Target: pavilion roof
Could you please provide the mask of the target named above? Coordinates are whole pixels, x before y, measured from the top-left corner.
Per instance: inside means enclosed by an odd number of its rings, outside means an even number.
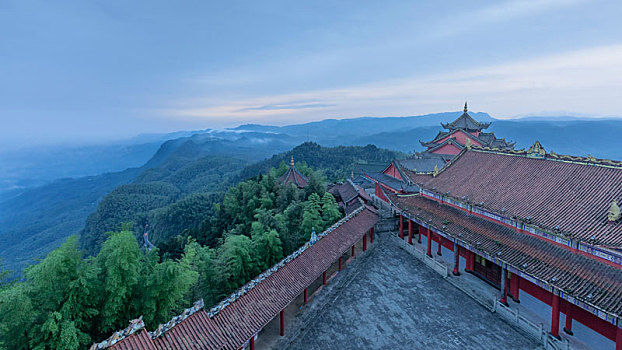
[[[461,129],[469,131],[480,131],[489,127],[491,123],[481,123],[472,118],[468,113],[467,105],[465,102],[464,113],[451,123],[440,123],[444,128],[452,131],[456,129]]]
[[[607,264],[573,252],[545,240],[521,233],[507,227],[437,202],[419,195],[403,196],[392,194],[387,194],[394,205],[401,209],[409,216],[437,229],[462,242],[505,263],[526,274],[545,282],[551,286],[561,290],[585,303],[615,316],[622,315],[622,270]]]
[[[395,178],[380,172],[379,173],[370,172],[364,174],[374,180],[378,181],[392,189],[396,191],[414,192],[418,192],[420,190],[417,186],[410,184],[405,181],[401,180]]]
[[[439,132],[433,140],[425,142],[419,141],[422,146],[436,149],[437,147],[446,144],[439,141],[444,138],[457,132],[462,131],[466,134],[472,139],[478,142],[483,146],[505,149],[513,149],[516,143],[512,142],[507,142],[504,138],[498,139],[493,132],[487,133],[483,132],[476,136],[472,134],[467,130],[464,130],[459,128],[455,128],[447,132],[443,131]]]
[[[124,331],[115,344],[108,341],[93,345],[92,349],[109,349],[118,350],[141,349],[151,350],[228,349],[239,349],[255,334],[256,334],[328,268],[368,231],[378,220],[378,215],[372,207],[362,204],[359,208],[319,235],[320,239],[313,246],[308,243],[244,286],[209,311],[204,309],[201,301],[152,332],[141,330]],[[134,344],[145,344],[139,347]]]
[[[292,183],[298,187],[298,188],[302,188],[306,187],[308,183],[308,179],[299,171],[292,165],[279,179],[279,183],[283,185]]]
[[[546,154],[540,144],[536,142],[529,151],[500,151],[496,149],[474,147],[470,150],[465,149],[444,167],[437,176],[422,180],[419,184],[423,188],[483,207],[500,215],[522,221],[559,235],[590,242],[592,244],[616,248],[622,248],[622,222],[608,223],[607,212],[613,200],[622,201],[622,162],[589,158],[558,155],[554,153]]]

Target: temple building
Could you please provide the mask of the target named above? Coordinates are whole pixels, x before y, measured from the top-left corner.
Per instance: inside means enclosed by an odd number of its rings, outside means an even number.
[[[463,114],[451,123],[441,123],[442,127],[447,131],[440,131],[433,140],[425,142],[420,141],[421,145],[427,148],[426,152],[429,153],[443,155],[456,155],[469,144],[476,146],[490,147],[505,150],[513,149],[515,144],[512,142],[508,142],[504,139],[497,139],[494,133],[482,131],[489,127],[492,123],[481,123],[475,120],[468,114],[467,103],[465,103]]]
[[[615,343],[615,350],[622,350],[622,223],[618,204],[622,199],[622,162],[601,159],[569,156],[547,153],[537,140],[529,150],[517,150],[472,146],[463,149],[443,167],[423,175],[403,168],[399,172],[405,183],[416,184],[417,191],[391,191],[393,184],[380,184],[377,198],[386,202],[399,217],[399,236],[411,245],[419,246],[429,257],[446,249],[453,251],[454,275],[460,275],[462,261],[464,270],[497,287],[500,303],[518,302],[524,292],[543,303],[534,312],[546,305],[551,308],[550,335],[560,338],[560,313],[565,315],[564,332],[572,334],[573,322],[578,322]]]
[[[296,185],[298,188],[302,188],[306,187],[308,183],[308,179],[299,171],[295,167],[294,159],[292,155],[290,163],[290,168],[279,178],[279,182],[281,185],[292,184]]]
[[[389,192],[396,193],[402,193],[417,192],[416,184],[418,175],[430,174],[442,168],[464,149],[474,146],[492,148],[500,150],[513,150],[516,143],[497,138],[493,132],[483,132],[492,124],[478,122],[468,114],[467,102],[465,104],[463,112],[457,119],[450,123],[440,123],[446,131],[440,131],[433,140],[419,143],[428,149],[422,152],[416,152],[410,157],[403,159],[395,159],[381,172],[365,172],[364,175],[377,184],[375,194],[381,198],[383,194],[380,187]],[[411,175],[405,175],[406,171]]]
[[[328,189],[328,192],[334,196],[340,208],[343,209],[345,214],[347,215],[357,209],[362,205],[367,204],[371,199],[368,193],[360,186],[354,183],[352,179],[348,179],[344,182],[335,184]]]

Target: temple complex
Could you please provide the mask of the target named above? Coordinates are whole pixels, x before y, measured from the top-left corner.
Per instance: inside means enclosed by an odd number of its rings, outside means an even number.
[[[565,314],[565,333],[572,334],[573,322],[579,322],[615,343],[616,350],[622,349],[622,227],[617,203],[622,197],[622,162],[549,153],[536,141],[529,150],[513,150],[473,146],[464,149],[442,168],[423,174],[401,168],[403,182],[414,184],[419,188],[415,192],[385,190],[392,185],[378,185],[381,199],[389,204],[400,220],[399,236],[410,245],[421,245],[427,255],[441,254],[442,248],[452,251],[454,258],[454,274],[459,276],[461,260],[466,265],[464,270],[499,288],[499,302],[507,305],[508,301],[520,302],[523,292],[551,307],[551,336],[560,338],[560,313]]]
[[[464,113],[455,121],[441,125],[448,131],[441,131],[434,140],[422,144],[429,149],[406,159],[394,160],[381,172],[365,173],[329,188],[346,214],[345,218],[209,310],[199,300],[195,305],[153,331],[145,330],[141,320],[134,320],[127,329],[117,332],[104,342],[93,345],[92,349],[254,349],[258,335],[273,320],[278,320],[279,336],[285,335],[285,308],[299,297],[307,304],[308,296],[318,292],[345,266],[344,254],[354,259],[356,245],[364,252],[374,241],[374,233],[381,215],[387,221],[395,224],[395,229],[384,232],[426,264],[415,265],[422,269],[450,267],[442,277],[457,282],[469,279],[487,286],[497,294],[493,306],[510,310],[518,305],[534,314],[545,312],[547,328],[534,331],[544,334],[543,343],[548,348],[562,349],[561,336],[589,342],[574,332],[579,325],[599,337],[598,348],[622,350],[622,219],[619,205],[622,201],[622,162],[610,160],[547,153],[538,140],[528,149],[515,150],[513,144],[484,131],[491,123],[479,123],[469,116],[465,103]],[[307,184],[306,178],[296,170],[292,158],[290,169],[278,180],[283,184],[292,183],[301,188]],[[391,292],[409,294],[397,285]],[[533,325],[516,314],[516,322]],[[417,298],[412,303],[427,303]]]

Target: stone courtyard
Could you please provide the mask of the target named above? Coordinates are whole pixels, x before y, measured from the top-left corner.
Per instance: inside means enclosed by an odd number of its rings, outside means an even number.
[[[269,346],[273,348],[302,349],[534,349],[540,347],[537,343],[509,325],[450,284],[439,275],[399,247],[385,232],[378,235],[372,249],[356,257],[350,265],[329,282],[329,286],[316,295],[305,308],[296,313],[295,319],[287,321],[286,337],[277,340]]]

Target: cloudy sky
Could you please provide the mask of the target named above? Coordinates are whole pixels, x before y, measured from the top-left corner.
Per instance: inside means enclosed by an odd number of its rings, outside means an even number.
[[[621,1],[541,0],[491,1],[204,1],[88,1],[0,0],[0,144],[110,140],[142,133],[234,126],[241,123],[288,124],[322,119],[364,116],[400,116],[459,110],[466,99],[473,110],[487,112],[498,118],[538,115],[622,116],[622,5]]]

